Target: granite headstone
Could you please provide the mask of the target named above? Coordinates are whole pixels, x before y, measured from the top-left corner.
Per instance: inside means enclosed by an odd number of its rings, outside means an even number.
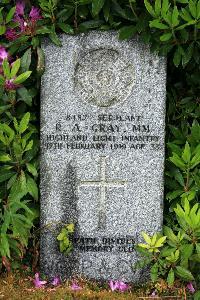
[[[46,57],[46,69],[42,80],[41,97],[41,267],[44,273],[51,277],[57,275],[63,276],[78,275],[96,279],[118,279],[126,281],[137,281],[143,276],[141,271],[133,271],[132,267],[139,258],[135,248],[136,243],[141,240],[141,231],[151,234],[160,230],[162,226],[162,217],[165,113],[166,65],[165,60],[150,52],[149,46],[142,43],[137,38],[129,41],[119,41],[116,32],[91,32],[75,36],[61,35],[62,48],[60,48],[47,41],[43,45]],[[75,233],[73,241],[74,249],[68,257],[60,253],[56,237],[63,224],[75,223]]]

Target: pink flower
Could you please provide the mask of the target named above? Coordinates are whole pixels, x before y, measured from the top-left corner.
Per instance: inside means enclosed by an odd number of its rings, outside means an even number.
[[[12,81],[14,81],[14,78],[10,79],[9,80],[7,79],[5,80],[4,87],[7,91],[14,90],[15,90],[19,87],[21,86],[18,84],[16,84]]]
[[[37,23],[38,20],[43,18],[42,17],[39,8],[32,6],[30,13],[29,11],[29,16],[26,15],[24,11],[25,7],[25,3],[22,1],[18,1],[16,5],[16,10],[15,15],[13,20],[19,24],[18,26],[20,29],[20,33],[28,35],[35,35]]]
[[[115,281],[111,280],[109,281],[109,285],[112,291],[113,291],[117,290],[119,286],[119,282],[118,281],[114,282]]]
[[[11,28],[8,28],[5,35],[7,40],[12,41],[16,39],[18,37],[16,32],[15,29]]]
[[[36,7],[32,6],[31,10],[29,14],[29,18],[30,17],[32,22],[36,22],[37,20],[42,19],[42,17],[40,13],[40,9]]]
[[[8,58],[8,53],[4,47],[2,46],[0,46],[0,66],[2,64],[3,60]]]
[[[23,16],[24,14],[25,3],[22,1],[17,1],[16,6],[16,8],[15,15],[19,16]]]
[[[195,289],[192,283],[193,282],[189,282],[186,287],[187,287],[188,290],[192,293],[196,292],[195,291]]]
[[[73,282],[71,286],[71,289],[75,291],[80,290],[83,288],[81,287],[75,282]]]
[[[51,284],[55,286],[57,286],[61,284],[61,280],[59,276],[58,276],[54,277],[54,278]]]
[[[48,281],[41,281],[39,277],[39,273],[36,273],[35,276],[35,278],[33,282],[35,287],[38,288],[40,288],[44,286],[47,282]]]

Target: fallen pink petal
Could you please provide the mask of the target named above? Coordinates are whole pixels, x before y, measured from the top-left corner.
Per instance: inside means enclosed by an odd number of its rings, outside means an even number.
[[[75,282],[73,282],[70,288],[75,291],[80,290],[83,288],[81,287]]]
[[[44,286],[47,282],[48,281],[44,281],[40,280],[39,275],[39,273],[36,273],[35,276],[35,278],[33,282],[35,287],[36,288],[40,288]]]
[[[124,292],[128,290],[129,289],[129,285],[123,282],[124,281],[119,281],[118,284],[118,290],[122,292]]]
[[[155,289],[151,294],[150,296],[153,297],[157,297],[157,294]]]
[[[59,276],[58,276],[54,277],[54,278],[51,284],[55,286],[57,286],[61,284],[61,280]]]
[[[116,281],[110,280],[109,283],[110,289],[113,291],[117,290],[119,286],[119,285],[118,281],[114,282]]]
[[[190,293],[195,293],[196,290],[195,289],[192,283],[193,282],[189,282],[187,285],[188,286],[186,286]]]

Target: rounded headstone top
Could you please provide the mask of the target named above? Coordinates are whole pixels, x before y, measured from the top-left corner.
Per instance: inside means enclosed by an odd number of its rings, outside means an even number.
[[[80,58],[76,65],[75,72],[75,90],[78,94],[80,98],[84,101],[88,102],[99,107],[109,107],[113,105],[123,101],[128,97],[131,92],[132,88],[134,84],[134,66],[129,62],[117,51],[113,49],[106,49],[101,48],[93,50],[84,53]]]

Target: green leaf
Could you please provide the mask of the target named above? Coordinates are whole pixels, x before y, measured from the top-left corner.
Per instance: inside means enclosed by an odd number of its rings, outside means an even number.
[[[57,35],[55,29],[55,25],[53,25],[51,29],[51,33],[49,35],[50,38],[53,43],[58,46],[61,47],[61,45],[62,45],[60,40]]]
[[[22,191],[27,192],[26,185],[26,176],[24,172],[25,171],[21,171],[19,178],[20,183],[21,187],[21,189]]]
[[[14,116],[13,123],[16,131],[18,132],[19,128],[19,126],[16,118]]]
[[[185,244],[187,245],[182,245],[180,248],[182,258],[187,259],[189,259],[193,253],[194,246],[191,244]]]
[[[20,59],[17,59],[12,65],[10,76],[11,78],[15,78],[14,77],[17,73],[20,67]]]
[[[6,16],[6,24],[9,23],[12,19],[14,15],[16,8],[17,7],[12,7],[9,11],[7,15]]]
[[[17,173],[16,173],[11,177],[10,178],[7,184],[7,189],[9,190],[16,181],[17,179]]]
[[[180,141],[185,143],[185,137],[182,133],[180,129],[179,129],[174,126],[169,125],[169,127],[172,133],[177,140],[181,140]],[[181,47],[180,50],[181,52]]]
[[[119,39],[123,40],[126,39],[132,38],[133,36],[137,31],[137,29],[135,25],[131,25],[129,26],[125,26],[121,28],[120,27],[119,34]]]
[[[177,6],[175,6],[172,13],[172,26],[175,27],[179,24],[179,18],[178,20],[179,14],[179,10],[178,12]]]
[[[1,74],[0,76],[0,85],[3,85],[5,81],[5,79]]]
[[[25,72],[28,71],[31,63],[31,48],[28,48],[21,58],[21,72]]]
[[[182,157],[185,162],[185,163],[189,163],[190,161],[191,156],[191,152],[190,147],[188,142],[186,142],[185,147],[183,152]]]
[[[194,157],[193,157],[191,161],[190,168],[192,169],[197,166],[200,162],[200,153],[196,153]]]
[[[31,150],[33,146],[33,140],[31,140],[27,145],[25,149],[24,148],[24,152],[27,151]]]
[[[50,30],[52,29],[46,26],[43,26],[39,28],[36,30],[37,35],[42,34],[49,34],[53,31]],[[36,47],[39,46],[38,42],[36,46]]]
[[[81,19],[87,19],[88,13],[89,15],[89,10],[87,6],[85,5],[81,5],[83,6],[79,6],[78,11],[78,15],[79,15]]]
[[[181,195],[181,198],[185,199],[185,198],[189,201],[194,199],[196,195],[196,191],[195,190],[191,190],[187,192],[186,192]]]
[[[196,4],[195,2],[197,1],[190,0],[189,3],[189,10],[192,16],[195,18],[197,17],[197,13]]]
[[[6,256],[10,258],[10,251],[8,239],[7,237],[9,237],[5,234],[1,233],[1,247],[3,248],[4,254],[1,256]]]
[[[112,8],[114,11],[116,13],[120,16],[125,19],[129,19],[128,18],[126,14],[126,11],[122,8],[116,0],[112,0]]]
[[[144,0],[144,3],[146,8],[150,15],[152,15],[153,17],[157,17],[156,16],[155,12],[153,8],[148,0]]]
[[[200,243],[196,244],[196,249],[198,254],[200,254]]]
[[[108,22],[110,15],[111,5],[110,1],[106,1],[103,7],[104,19],[105,17],[106,22]]]
[[[183,8],[182,7],[180,15],[183,20],[187,22],[189,22],[193,20],[190,14],[187,9]]]
[[[69,233],[73,233],[74,231],[74,227],[75,227],[73,223],[71,223],[67,225],[67,230]]]
[[[0,10],[0,23],[3,23],[4,19],[3,17],[2,10],[5,8],[1,7]]]
[[[2,170],[0,170],[0,183],[6,181],[7,180],[15,174],[15,172],[11,170],[6,170],[1,167]]]
[[[104,21],[100,20],[94,20],[90,21],[86,21],[80,24],[79,25],[79,30],[81,31],[85,31],[89,29],[96,28],[100,27],[103,23],[104,25]]]
[[[190,44],[186,51],[185,50],[184,55],[182,59],[182,64],[183,66],[187,64],[191,59],[193,54],[194,46],[193,44]]]
[[[161,34],[160,40],[163,42],[170,40],[172,36],[172,33],[166,33],[162,35]]]
[[[168,239],[174,243],[178,242],[177,241],[177,238],[173,231],[170,227],[166,226],[164,226],[164,233],[167,237]]]
[[[186,168],[186,166],[184,162],[177,154],[173,152],[173,157],[171,157],[169,158],[171,162],[173,162],[175,165],[183,170],[187,169]]]
[[[65,5],[66,8],[58,12],[57,16],[56,16],[59,22],[64,22],[68,20],[72,15],[74,11],[74,7],[73,7],[69,5]],[[80,4],[80,1],[79,2]]]
[[[160,238],[156,241],[155,246],[156,247],[162,247],[164,242],[165,242],[167,237],[165,236],[164,236]]]
[[[150,271],[151,279],[153,282],[157,281],[158,277],[158,266],[156,262],[152,267]]]
[[[23,188],[22,187],[22,181],[20,177],[18,177],[17,180],[16,180],[13,182],[9,196],[9,200],[11,202],[9,203],[14,202],[21,200],[27,193],[27,190]]]
[[[0,128],[2,129],[5,134],[6,132],[6,134],[8,138],[7,141],[8,139],[8,146],[13,139],[15,135],[14,130],[6,124],[4,123],[5,124],[0,124]]]
[[[176,191],[168,192],[166,196],[167,200],[171,201],[175,199],[183,193],[183,190],[174,190]]]
[[[198,1],[197,4],[197,19],[199,19],[200,17],[200,1]]]
[[[10,155],[8,154],[3,154],[1,155],[0,153],[0,161],[2,162],[6,162],[11,161]]]
[[[36,36],[32,38],[31,44],[33,47],[33,49],[35,49],[40,45],[40,41],[39,37]]]
[[[199,141],[200,141],[200,125],[197,125],[193,124],[191,130],[191,134],[193,138]]]
[[[37,170],[34,165],[30,163],[26,163],[26,166],[29,172],[35,177],[39,176],[38,175]]]
[[[101,10],[102,9],[105,2],[105,0],[92,0],[92,12],[93,16],[94,16],[98,15]]]
[[[156,20],[150,21],[150,23],[149,23],[151,28],[154,27],[154,28],[163,29],[167,29],[170,27],[164,24],[159,22],[161,21],[157,20],[159,19],[154,19]]]
[[[66,235],[68,233],[66,232],[61,231],[61,233],[57,236],[57,240],[62,241]]]
[[[26,131],[27,130],[30,118],[30,114],[28,111],[24,116],[20,122],[19,127],[19,132],[20,134]]]
[[[58,27],[62,29],[65,33],[70,34],[74,34],[74,30],[69,24],[61,23],[56,24],[58,25]]]
[[[56,33],[55,32],[51,32],[49,35],[50,38],[53,43],[58,46],[61,47],[61,42]]]
[[[169,286],[172,286],[174,282],[174,280],[175,278],[173,269],[171,268],[168,274],[167,278],[167,282]]]
[[[28,106],[31,106],[32,104],[32,96],[31,98],[29,91],[24,87],[20,87],[22,88],[17,89],[17,92],[20,97],[18,100],[19,102],[20,100],[25,102]]]
[[[38,188],[36,183],[34,179],[29,176],[27,176],[27,190],[31,195],[34,199],[34,200],[38,200]]]
[[[7,79],[10,79],[10,67],[7,59],[4,59],[2,64],[3,68],[3,70],[4,74]]]
[[[161,14],[163,18],[166,17],[166,14],[169,9],[170,6],[169,1],[170,0],[163,0],[162,4],[161,13]]]
[[[12,81],[16,84],[21,84],[22,83],[29,78],[32,72],[33,71],[27,71],[21,74],[15,79]]]
[[[151,244],[151,239],[148,234],[147,234],[144,232],[140,233],[142,234],[142,238],[143,237],[147,244]]]
[[[194,295],[194,300],[199,300],[200,298],[200,291],[197,291]]]
[[[11,104],[9,105],[0,106],[0,114],[1,114],[6,111],[8,111],[11,107],[12,105]]]
[[[191,272],[188,270],[180,266],[177,266],[175,269],[175,271],[176,275],[185,281],[191,281],[195,280]]]
[[[4,25],[0,25],[0,35],[3,35],[6,31],[6,26]]]
[[[37,54],[38,58],[37,63],[37,74],[40,78],[41,77],[45,70],[45,58],[44,51],[39,47],[37,47]]]
[[[161,0],[155,0],[155,12],[157,16],[159,16],[161,11]]]
[[[179,185],[180,184],[183,188],[185,184],[184,182],[184,179],[182,173],[180,172],[181,171],[176,169],[174,177],[175,177],[176,181],[178,181]]]

